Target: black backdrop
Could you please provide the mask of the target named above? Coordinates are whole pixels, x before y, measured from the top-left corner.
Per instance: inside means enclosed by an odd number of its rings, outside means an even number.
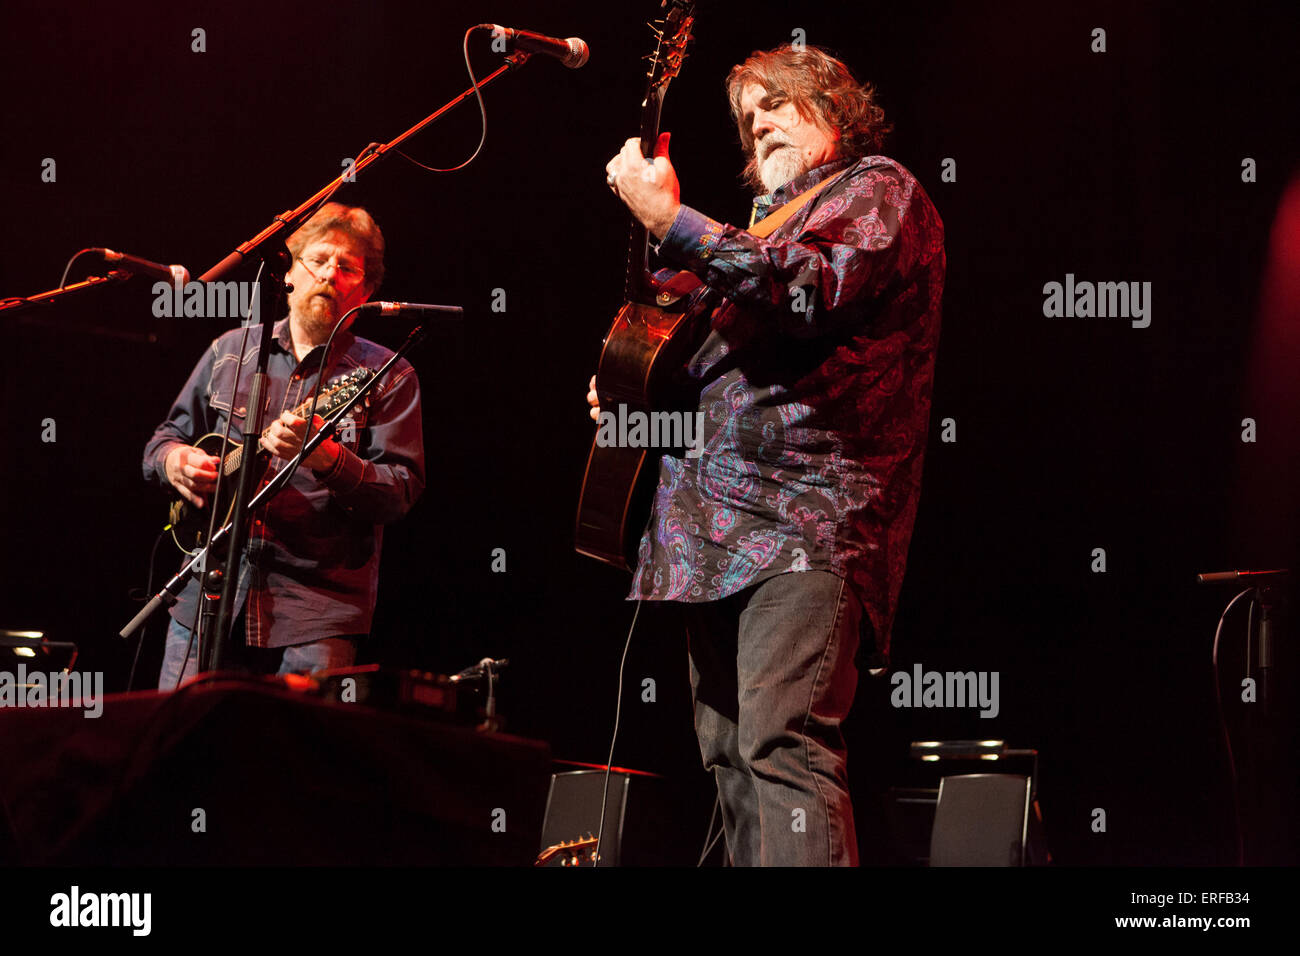
[[[701,3],[693,54],[669,94],[664,117],[686,202],[735,223],[749,211],[721,82],[730,64],[803,31],[875,83],[896,130],[885,150],[916,173],[946,222],[948,277],[923,496],[894,637],[894,667],[1000,672],[1001,714],[890,708],[881,681],[862,688],[848,734],[865,859],[879,858],[877,791],[908,776],[908,739],[997,737],[1043,751],[1042,801],[1054,856],[1063,863],[1228,863],[1234,858],[1232,807],[1208,664],[1213,625],[1229,593],[1195,588],[1195,571],[1263,564],[1289,551],[1286,540],[1232,533],[1243,414],[1261,421],[1261,446],[1289,424],[1266,408],[1243,411],[1243,392],[1274,213],[1296,167],[1296,34],[1284,7],[1080,4],[791,5]],[[653,2],[278,5],[266,2],[82,6],[10,1],[3,40],[5,253],[0,258],[0,296],[51,289],[74,250],[100,244],[200,271],[329,180],[370,141],[387,141],[468,85],[459,47],[465,27],[485,19],[589,41],[592,61],[576,72],[541,57],[487,89],[487,145],[467,170],[436,176],[392,156],[337,196],[373,211],[390,244],[384,299],[463,304],[466,318],[411,356],[422,381],[430,485],[410,517],[387,530],[373,653],[385,662],[450,672],[489,654],[513,659],[503,701],[512,731],[550,740],[558,757],[602,762],[612,722],[616,669],[632,607],[621,600],[627,577],[573,554],[571,523],[591,428],[582,395],[619,296],[626,214],[603,185],[603,165],[635,128]],[[164,500],[140,482],[140,450],[221,321],[153,318],[149,281],[140,279],[4,323],[3,627],[38,628],[81,644],[84,664],[123,690],[132,652],[114,634],[135,611]],[[644,614],[637,633],[616,763],[695,779],[706,812],[709,792],[692,735],[683,636],[667,614]],[[1044,318],[1042,286],[1069,273],[1086,280],[1152,282],[1153,322]],[[478,140],[479,116],[471,103],[409,143],[406,151],[432,166],[460,163]],[[154,626],[144,648],[137,687],[155,680],[162,632]],[[395,347],[408,326],[372,318],[357,332]],[[480,75],[497,60],[480,33],[472,46]],[[1241,669],[1225,651],[1229,712]],[[683,820],[683,840],[703,837],[705,816]],[[507,572],[491,572],[491,549],[506,549]],[[942,418],[956,420],[957,441],[939,441]],[[657,680],[657,702],[640,701],[643,678]],[[1242,182],[1242,158],[1257,161],[1258,182]],[[1106,29],[1106,53],[1090,52],[1094,27]],[[1107,810],[1107,832],[1090,829],[1093,808]],[[206,30],[206,53],[191,52],[193,28]],[[1092,572],[1093,548],[1105,548],[1106,573]],[[956,182],[940,180],[943,159],[956,160]],[[56,159],[57,181],[41,181],[45,157]]]

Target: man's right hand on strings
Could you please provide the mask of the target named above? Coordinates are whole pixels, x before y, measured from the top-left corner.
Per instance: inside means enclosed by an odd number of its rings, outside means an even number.
[[[192,446],[181,445],[171,449],[165,460],[165,470],[167,479],[185,499],[200,508],[206,504],[202,495],[211,493],[215,487],[220,460]]]

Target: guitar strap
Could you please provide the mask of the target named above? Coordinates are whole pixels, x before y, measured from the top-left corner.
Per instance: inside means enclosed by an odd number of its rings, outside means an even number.
[[[778,229],[796,212],[823,190],[841,179],[850,170],[846,169],[840,173],[827,178],[820,183],[806,190],[783,205],[776,211],[759,222],[750,224],[747,231],[756,237],[765,238]]]
[[[853,166],[826,179],[790,200],[773,213],[757,223],[752,222],[746,231],[759,238],[765,238],[773,233],[823,190],[841,179]],[[676,274],[661,286],[656,298],[657,305],[668,306],[699,288],[703,283],[694,273],[684,270]]]

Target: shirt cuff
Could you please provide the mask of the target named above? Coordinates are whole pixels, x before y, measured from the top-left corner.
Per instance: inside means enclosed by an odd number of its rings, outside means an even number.
[[[313,471],[317,478],[331,491],[338,494],[344,494],[356,490],[364,480],[366,461],[344,446],[339,445],[339,455],[334,465],[326,472]]]
[[[164,490],[172,487],[166,473],[166,460],[171,451],[178,447],[187,445],[182,441],[178,439],[165,442],[155,454],[152,463],[154,476]]]
[[[720,223],[683,204],[680,208],[670,228],[658,248],[658,252],[665,257],[684,265],[702,262],[712,259],[726,227]]]

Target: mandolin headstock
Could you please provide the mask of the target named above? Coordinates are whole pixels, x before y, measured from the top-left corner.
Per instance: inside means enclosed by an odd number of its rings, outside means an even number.
[[[347,373],[338,376],[331,380],[319,393],[316,400],[316,414],[324,417],[350,402],[374,374],[370,368],[359,367]],[[299,417],[303,416],[312,408],[312,400],[308,399],[296,408],[294,412]]]

